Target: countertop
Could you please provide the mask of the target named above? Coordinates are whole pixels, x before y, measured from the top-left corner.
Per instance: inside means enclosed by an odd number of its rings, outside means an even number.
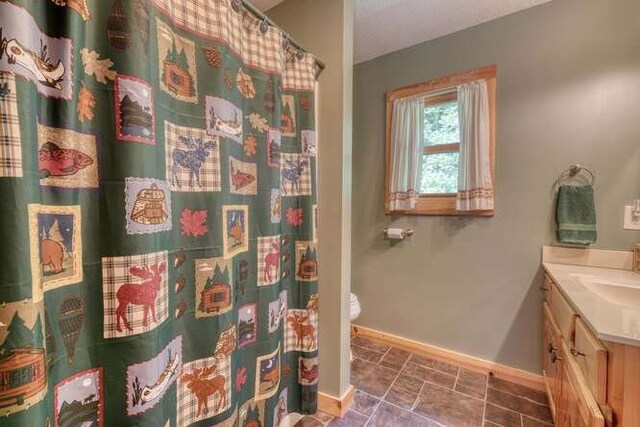
[[[585,284],[589,282],[603,282],[610,281],[623,284],[625,288],[637,288],[640,294],[640,275],[630,270],[573,265],[544,262],[543,266],[547,272],[553,279],[581,317],[591,328],[601,340],[635,346],[640,346],[640,308],[629,306],[610,301],[589,290]]]

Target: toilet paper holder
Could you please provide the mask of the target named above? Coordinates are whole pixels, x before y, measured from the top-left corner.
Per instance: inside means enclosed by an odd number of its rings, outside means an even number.
[[[404,239],[413,235],[414,233],[414,229],[412,228],[403,228],[401,233],[402,237],[400,238]],[[389,232],[389,228],[385,228],[384,230],[383,228],[383,235],[385,239],[390,240],[396,240],[389,237],[388,230]]]

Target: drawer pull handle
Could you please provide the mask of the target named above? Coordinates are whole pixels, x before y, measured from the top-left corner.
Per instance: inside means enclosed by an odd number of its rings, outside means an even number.
[[[557,351],[557,349],[552,345],[554,344],[550,343],[548,345],[548,353],[550,354],[555,351]]]
[[[551,290],[548,287],[544,286],[540,286],[540,288],[539,289],[544,292]]]
[[[550,359],[553,365],[554,364],[561,359],[557,354],[555,348],[551,353]]]
[[[571,348],[570,351],[572,355],[576,357],[581,356],[585,357],[586,356],[585,353],[584,353],[580,351],[575,348]]]

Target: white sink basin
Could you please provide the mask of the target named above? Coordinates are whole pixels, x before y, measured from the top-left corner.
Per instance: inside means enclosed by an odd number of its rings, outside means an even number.
[[[613,304],[626,307],[640,311],[640,280],[618,279],[614,279],[580,275],[576,275],[587,290],[603,300]]]

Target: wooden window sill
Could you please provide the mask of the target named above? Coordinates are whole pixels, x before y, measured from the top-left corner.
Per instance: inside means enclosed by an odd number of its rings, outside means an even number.
[[[418,200],[415,208],[408,210],[391,212],[386,208],[386,214],[396,214],[422,216],[454,216],[477,217],[493,217],[495,214],[495,210],[469,211],[458,211],[456,208],[456,195],[421,195]]]

